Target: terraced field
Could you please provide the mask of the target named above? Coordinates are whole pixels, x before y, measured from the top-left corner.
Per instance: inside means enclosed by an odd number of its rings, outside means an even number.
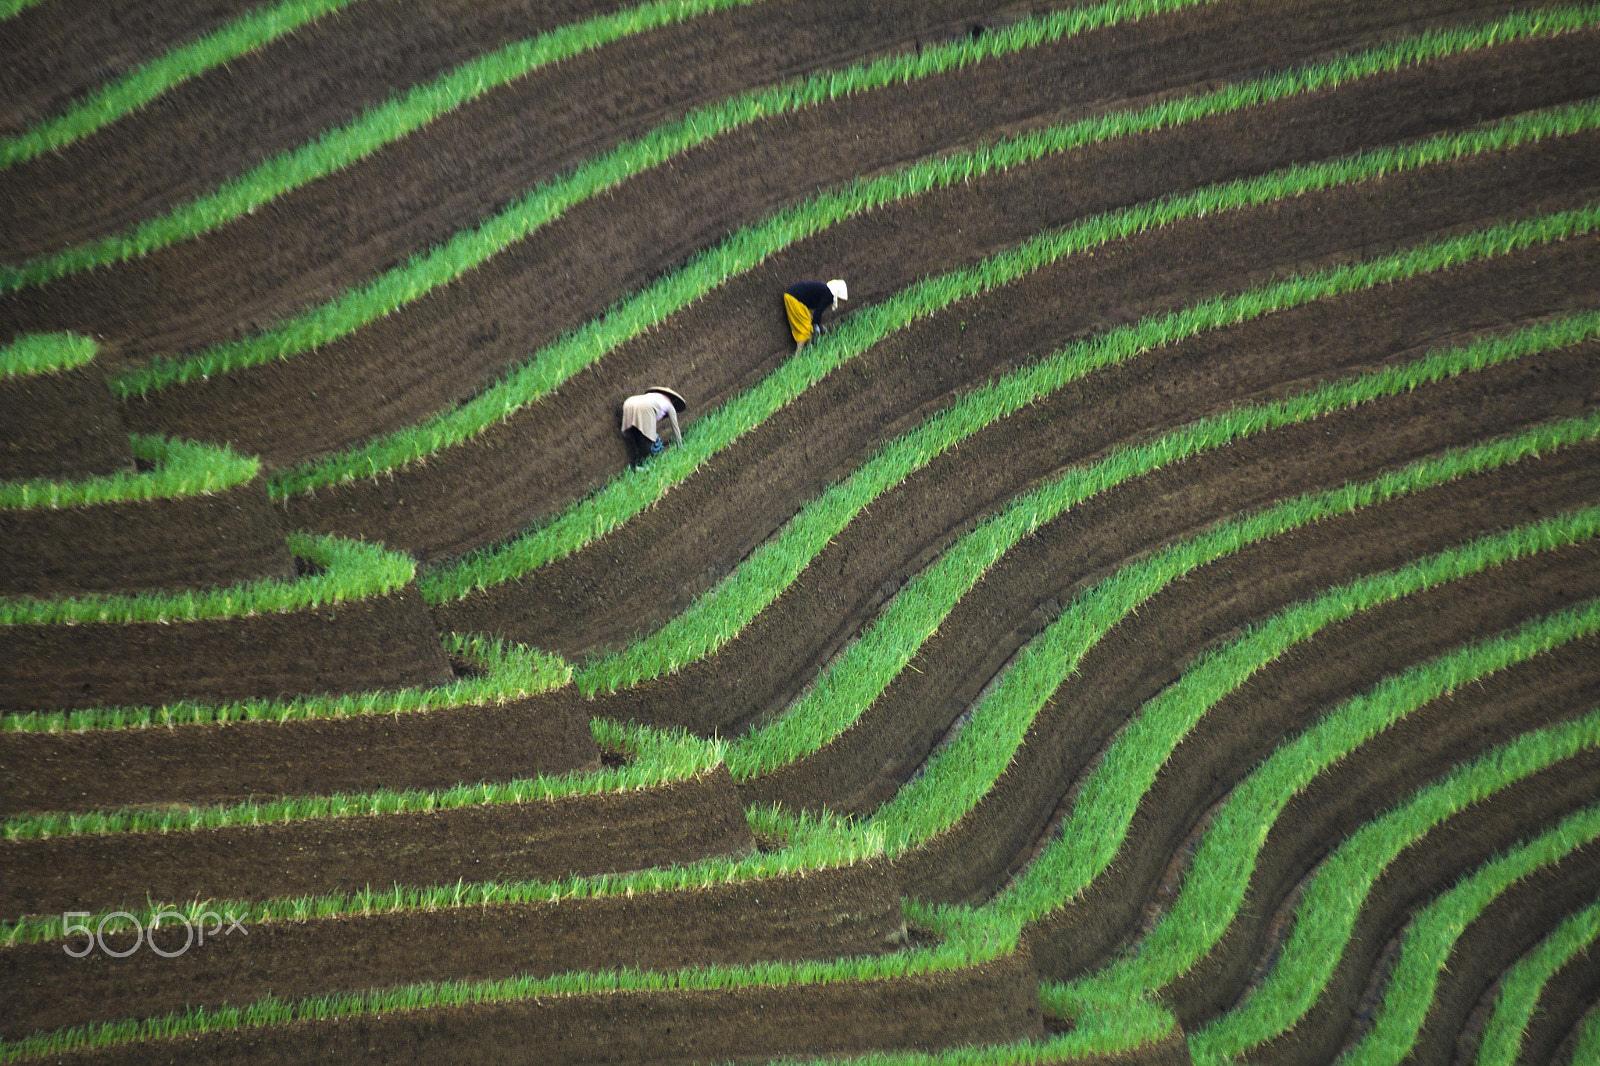
[[[0,1060],[11,1062],[657,1062],[1573,1064],[1600,1063],[1600,173],[1600,5],[1452,0],[1116,0],[1015,6],[983,0],[560,0],[199,2],[0,0],[0,792]],[[616,424],[624,397],[663,383],[689,397],[682,443],[634,466]],[[779,293],[806,278],[850,283],[827,334],[796,348]]]

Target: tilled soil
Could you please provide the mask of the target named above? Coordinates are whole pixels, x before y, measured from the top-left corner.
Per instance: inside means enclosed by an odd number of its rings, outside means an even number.
[[[0,707],[8,711],[33,711],[117,705],[149,705],[188,699],[209,702],[355,692],[442,684],[455,676],[414,583],[388,594],[294,610],[244,614],[224,619],[189,621],[20,625],[0,626],[0,655],[9,667],[0,681]]]
[[[18,136],[36,123],[58,113],[101,86],[122,77],[173,48],[206,35],[257,6],[249,0],[179,0],[158,4],[129,4],[119,0],[43,0],[0,22],[0,136]]]

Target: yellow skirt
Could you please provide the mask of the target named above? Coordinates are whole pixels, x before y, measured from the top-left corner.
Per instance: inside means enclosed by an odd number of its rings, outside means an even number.
[[[810,339],[813,332],[813,326],[811,312],[805,305],[786,292],[783,297],[792,336],[797,344],[803,344]]]

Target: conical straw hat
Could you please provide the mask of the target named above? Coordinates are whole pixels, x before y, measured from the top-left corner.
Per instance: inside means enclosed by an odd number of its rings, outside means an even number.
[[[682,412],[686,410],[688,403],[682,395],[670,388],[658,386],[653,386],[648,391],[659,393],[669,398],[678,412]]]

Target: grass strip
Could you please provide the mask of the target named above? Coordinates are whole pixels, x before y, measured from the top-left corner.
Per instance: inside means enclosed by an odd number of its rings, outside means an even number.
[[[1559,861],[1578,848],[1600,838],[1600,807],[1593,807],[1565,818],[1555,828],[1484,866],[1421,911],[1403,935],[1399,958],[1391,975],[1371,1031],[1340,1060],[1350,1066],[1375,1066],[1380,1063],[1398,1063],[1409,1053],[1425,1019],[1450,953],[1464,930],[1517,881]]]
[[[752,552],[733,572],[660,629],[586,665],[576,679],[585,694],[614,691],[678,669],[721,648],[796,581],[808,564],[874,500],[973,434],[1093,372],[1202,333],[1396,279],[1408,256],[1400,253],[1372,261],[1290,278],[1243,294],[1215,298],[1166,315],[1155,316],[1070,345],[1032,365],[974,389],[912,431],[890,442],[842,482],[834,483],[786,523],[778,534]],[[1537,342],[1551,348],[1580,342],[1600,331],[1600,313],[1569,320]]]
[[[823,672],[814,687],[785,714],[741,741],[730,753],[729,770],[739,779],[769,772],[812,753],[855,723],[938,629],[963,596],[1017,543],[1073,506],[1125,482],[1176,462],[1282,426],[1301,422],[1543,349],[1538,329],[1433,354],[1414,363],[1323,386],[1280,402],[1239,408],[1201,420],[1142,444],[1118,449],[1093,466],[1076,468],[1018,499],[956,542],[939,560],[912,580],[876,618],[861,638]],[[1256,528],[1229,524],[1210,536],[1165,550],[1107,580],[1104,592],[1094,591],[1094,615],[1079,613],[1077,623],[1109,626],[1174,579],[1263,535]],[[1306,523],[1310,516],[1337,513],[1342,492],[1311,494],[1265,513],[1261,528],[1275,531]],[[1565,431],[1600,432],[1599,412]],[[1600,315],[1588,327],[1600,332]]]
[[[42,0],[0,0],[0,19],[11,18],[28,8],[44,1]]]
[[[467,441],[535,401],[608,352],[784,248],[827,227],[889,203],[1082,146],[1159,129],[1339,85],[1349,81],[1533,33],[1564,32],[1592,25],[1600,10],[1594,7],[1520,13],[1482,26],[1431,32],[1351,55],[1194,96],[1170,100],[1142,110],[1113,112],[1057,127],[1036,130],[967,152],[955,152],[821,194],[738,232],[636,295],[620,302],[601,317],[546,347],[489,389],[456,408],[343,452],[279,472],[270,484],[277,498],[388,472]],[[118,387],[139,392],[147,385],[143,379],[124,379]]]
[[[1100,4],[1022,21],[994,33],[790,81],[702,108],[623,144],[561,178],[539,184],[509,208],[324,307],[289,320],[256,338],[207,352],[206,365],[221,368],[271,360],[324,343],[453,279],[578,203],[718,135],[768,117],[902,81],[926,77],[1120,21],[1129,21],[1214,0],[1105,0]],[[31,260],[18,267],[0,269],[0,292],[12,291],[76,271],[136,256],[216,228],[252,207],[362,157],[456,105],[449,102],[503,74],[459,70],[299,149],[280,155],[250,173],[158,219],[147,220],[126,233]],[[755,0],[658,0],[629,11],[568,27],[507,50],[497,61],[511,77],[618,37],[711,10]],[[165,384],[169,373],[188,374],[187,368],[161,371]]]
[[[1101,215],[1031,239],[976,266],[921,281],[879,304],[841,320],[821,341],[806,345],[763,381],[698,419],[683,443],[641,468],[626,470],[594,494],[573,504],[553,519],[504,544],[467,555],[456,564],[429,573],[421,588],[431,603],[445,602],[514,578],[579,550],[644,510],[724,448],[796,398],[828,373],[894,332],[961,300],[988,292],[1069,255],[1188,218],[1265,203],[1516,144],[1600,124],[1600,103],[1593,103],[1520,117],[1492,126],[1227,183]],[[1592,205],[1518,222],[1413,250],[1401,276],[1534,243],[1543,243],[1590,230],[1600,218],[1600,206]]]
[[[59,149],[140,108],[164,92],[189,79],[267,45],[274,40],[343,7],[353,0],[282,0],[273,6],[255,9],[203,37],[173,49],[99,89],[65,111],[39,123],[21,135],[0,137],[0,169]]]
[[[1178,899],[1143,942],[1138,955],[1119,960],[1098,973],[1072,983],[1073,994],[1081,1004],[1113,1004],[1153,993],[1192,968],[1214,948],[1240,910],[1261,849],[1287,804],[1323,773],[1406,715],[1442,692],[1419,681],[1413,693],[1381,693],[1382,700],[1365,697],[1343,703],[1311,729],[1281,746],[1235,790],[1202,841]],[[1406,842],[1413,842],[1449,817],[1523,779],[1600,744],[1600,710],[1578,720],[1526,734],[1456,770],[1407,802],[1414,815],[1406,823]],[[1393,851],[1371,853],[1374,874],[1394,856]]]
[[[354,694],[301,696],[290,699],[255,699],[216,704],[183,701],[154,706],[113,706],[63,711],[10,713],[0,716],[0,732],[54,732],[125,729],[251,722],[281,722],[350,717],[361,715],[413,713],[457,707],[499,705],[559,687],[571,681],[572,668],[557,655],[476,635],[446,634],[443,639],[447,653],[463,658],[476,669],[471,675],[434,687],[368,691]]]
[[[1450,798],[1437,786],[1419,793],[1416,800],[1364,825],[1333,854],[1306,888],[1291,932],[1273,971],[1241,1004],[1190,1036],[1191,1053],[1198,1064],[1224,1063],[1293,1027],[1313,1004],[1342,955],[1362,906],[1384,869],[1438,819],[1435,814]],[[1417,988],[1414,973],[1402,976],[1402,968],[1417,965],[1402,962],[1391,978],[1390,989]],[[1593,810],[1587,814],[1593,833],[1600,832],[1600,824]],[[1593,602],[1582,610],[1592,612]],[[1425,942],[1434,932],[1423,934]]]
[[[1588,952],[1600,935],[1600,900],[1566,919],[1532,951],[1525,956],[1505,975],[1491,1015],[1480,1038],[1475,1059],[1476,1066],[1516,1066],[1526,1030],[1538,1009],[1538,1001],[1548,980],[1578,954]]]
[[[287,538],[291,552],[318,565],[323,571],[289,580],[266,578],[221,588],[129,594],[96,594],[48,599],[20,596],[0,597],[0,625],[42,625],[151,622],[165,623],[236,618],[251,614],[289,612],[395,592],[416,576],[413,558],[373,545],[332,536],[291,533]]]
[[[9,841],[124,833],[188,831],[297,821],[420,812],[547,801],[576,796],[644,789],[688,780],[707,772],[724,761],[725,741],[700,739],[682,730],[665,731],[598,720],[593,726],[597,743],[606,750],[624,752],[632,757],[622,766],[489,783],[463,784],[446,789],[375,790],[371,792],[292,797],[165,811],[133,810],[46,813],[5,818],[2,838]]]
[[[532,38],[518,41],[464,63],[437,78],[371,107],[347,124],[330,129],[308,144],[279,153],[207,194],[119,234],[35,258],[17,266],[0,267],[0,292],[12,291],[79,271],[141,256],[221,226],[290,191],[350,165],[457,108],[532,71],[627,37],[725,8],[756,3],[761,0],[652,0],[636,7],[564,26]],[[324,4],[346,3],[350,0],[322,0]]]
[[[98,346],[92,338],[70,333],[22,334],[0,348],[0,381],[76,369],[90,362],[98,352]]]
[[[71,481],[41,478],[0,482],[0,509],[50,509],[215,494],[251,481],[259,472],[259,458],[239,455],[227,447],[171,439],[151,435],[131,434],[129,442],[133,457],[155,465],[148,471],[124,471]],[[5,607],[0,604],[0,618],[5,617]]]

